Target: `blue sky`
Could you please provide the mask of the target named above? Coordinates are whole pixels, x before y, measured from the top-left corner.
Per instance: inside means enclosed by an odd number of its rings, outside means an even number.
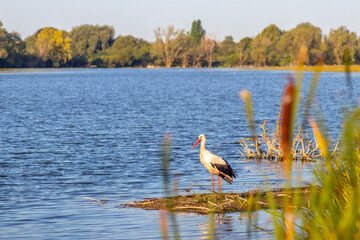
[[[74,27],[82,24],[106,24],[115,27],[115,36],[124,35],[130,35],[150,41],[154,41],[154,30],[158,27],[164,28],[170,25],[190,31],[192,20],[200,19],[205,30],[209,33],[216,36],[216,41],[221,41],[228,35],[233,36],[235,42],[246,36],[253,37],[268,25],[274,23],[281,29],[288,30],[303,22],[309,22],[322,29],[324,34],[328,34],[331,28],[335,29],[343,25],[360,35],[360,0],[304,0],[300,1],[290,0],[224,0],[220,1],[206,0],[179,0],[175,1],[165,0],[73,0],[17,0],[13,1],[5,0],[0,0],[0,19],[7,30],[19,32],[23,38],[31,35],[41,28],[50,26],[69,31]]]

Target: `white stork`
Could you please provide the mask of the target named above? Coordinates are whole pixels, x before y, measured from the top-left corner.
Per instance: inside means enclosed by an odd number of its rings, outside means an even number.
[[[218,192],[219,194],[220,186],[220,179],[219,177],[221,177],[230,184],[232,184],[233,180],[233,178],[237,178],[237,174],[235,170],[233,170],[226,160],[216,155],[205,149],[205,146],[206,138],[204,134],[201,134],[198,138],[198,139],[192,148],[194,148],[201,140],[200,153],[200,161],[206,168],[210,173],[211,175],[212,185],[212,189],[214,193],[214,185],[213,174],[216,174],[218,176]]]

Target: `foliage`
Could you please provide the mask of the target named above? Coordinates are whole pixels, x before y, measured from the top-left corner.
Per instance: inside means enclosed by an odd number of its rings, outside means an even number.
[[[22,42],[19,34],[15,32],[11,33],[7,32],[5,28],[1,27],[4,26],[0,20],[0,68],[3,67],[23,67],[24,65],[23,54],[24,54],[25,46],[24,42]]]
[[[329,53],[330,63],[337,64],[342,64],[344,61],[343,57],[345,49],[351,50],[350,51],[350,57],[353,63],[355,59],[355,56],[356,35],[354,32],[350,32],[346,27],[342,26],[335,30],[331,28],[329,35],[326,39],[326,43],[328,44],[330,51],[327,53]]]
[[[192,67],[201,67],[205,54],[211,54],[210,50],[214,47],[212,42],[206,40],[208,39],[205,35],[206,31],[202,26],[201,20],[193,20],[190,33],[187,33],[184,40],[185,46],[182,52],[183,61],[182,65],[186,67],[188,64]],[[209,61],[209,57],[212,58],[212,56],[207,55]]]
[[[206,32],[203,28],[202,25],[201,20],[194,20],[192,23],[190,35],[191,41],[194,44],[200,44],[201,40],[202,39]]]
[[[180,29],[175,30],[174,26],[168,26],[167,29],[163,29],[159,28],[155,31],[155,36],[156,40],[153,46],[153,53],[155,57],[159,58],[166,67],[171,67],[172,65],[183,49],[184,45],[184,30]]]
[[[204,57],[208,67],[212,67],[213,59],[214,52],[216,48],[216,42],[212,36],[208,35],[204,35],[201,40],[201,48],[202,48],[204,53]]]
[[[276,44],[279,40],[280,36],[282,33],[280,29],[276,26],[276,25],[272,24],[267,27],[257,36],[253,39],[252,44],[251,52],[250,53],[251,57],[254,61],[255,65],[259,66],[270,65],[277,65],[276,58]]]
[[[64,31],[59,30],[50,27],[46,27],[38,33],[36,39],[35,43],[37,51],[36,54],[45,62],[51,62],[51,66],[58,67],[65,64],[71,57],[70,52],[70,38],[68,38],[68,34]]]
[[[78,59],[83,62],[84,58],[87,65],[87,60],[91,59],[95,54],[108,49],[112,45],[115,31],[114,32],[114,28],[106,25],[102,26],[96,25],[90,25],[86,24],[73,28],[70,33],[71,43],[70,50],[72,55],[74,59]]]
[[[235,42],[234,41],[232,36],[226,36],[224,40],[220,43],[216,53],[217,59],[220,63],[220,65],[227,67],[235,66],[239,64],[239,57],[237,51],[237,46]]]
[[[251,56],[250,53],[251,53],[252,41],[253,39],[249,37],[244,37],[246,38],[241,39],[238,45],[239,51],[239,62],[240,66],[247,65],[251,64],[252,62]]]
[[[115,40],[113,45],[106,51],[103,51],[98,54],[94,55],[94,62],[100,62],[98,61],[106,62],[108,67],[135,67],[146,66],[150,61],[150,44],[142,39],[138,39],[134,37],[129,35],[130,36],[125,36],[119,37]]]
[[[360,38],[343,26],[331,30],[328,35],[322,34],[321,29],[307,22],[298,24],[295,28],[285,31],[278,28],[275,24],[271,24],[263,29],[256,37],[246,37],[235,43],[233,36],[226,36],[223,41],[216,41],[215,34],[208,34],[202,25],[201,19],[193,20],[189,33],[171,26],[164,29],[159,28],[155,30],[155,38],[153,43],[131,36],[120,36],[114,38],[115,32],[113,26],[103,25],[104,26],[86,24],[74,27],[69,33],[50,27],[41,28],[23,41],[18,33],[9,33],[0,23],[0,67],[84,67],[88,66],[109,67],[139,67],[154,66],[177,67],[212,67],[221,66],[225,67],[248,66],[264,67],[269,66],[296,66],[298,59],[298,54],[301,47],[306,47],[308,51],[304,64],[309,65],[316,65],[317,59],[322,58],[326,64],[334,64],[341,65],[344,61],[344,50],[349,51],[350,60],[352,64],[360,64]],[[112,47],[116,40],[118,46]]]
[[[277,47],[280,54],[280,65],[293,64],[297,64],[298,55],[301,47],[306,47],[310,51],[305,60],[305,64],[310,65],[315,65],[321,53],[320,46],[321,48],[321,41],[322,37],[320,28],[314,26],[309,23],[303,23],[296,26],[298,27],[284,33],[281,37],[278,43]]]
[[[118,61],[113,61],[119,66],[123,67],[126,66],[130,67],[137,66],[146,66],[146,64],[150,62],[150,54],[149,52],[150,48],[150,44],[142,39],[137,39],[131,36],[127,36],[125,37],[120,37],[115,40],[114,44],[111,49],[113,53],[112,55],[116,57]]]

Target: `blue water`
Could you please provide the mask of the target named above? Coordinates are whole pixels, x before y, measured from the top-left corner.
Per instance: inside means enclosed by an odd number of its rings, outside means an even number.
[[[210,175],[198,160],[199,148],[191,149],[199,134],[204,133],[207,137],[207,149],[225,158],[239,174],[233,185],[223,184],[221,189],[226,192],[242,192],[262,188],[266,182],[273,187],[282,187],[284,182],[281,163],[249,161],[240,157],[238,141],[250,136],[242,103],[238,96],[240,90],[248,89],[252,95],[256,125],[262,124],[266,119],[271,132],[276,124],[283,87],[291,71],[255,71],[172,69],[93,69],[89,70],[39,70],[0,73],[0,239],[22,239],[26,238],[43,239],[67,238],[72,239],[156,239],[161,238],[160,212],[122,207],[123,203],[146,198],[164,196],[161,167],[161,146],[165,132],[173,135],[170,169],[171,175],[179,188],[179,194],[188,194],[185,190],[190,188],[190,192],[204,192],[192,183],[211,188]],[[343,73],[322,73],[313,109],[322,112],[329,135],[336,142],[346,105],[355,103],[360,89],[360,74],[353,74],[352,96]],[[228,239],[249,237],[246,221],[239,212],[215,216],[216,236]],[[207,236],[207,227],[211,217],[187,213],[176,215],[182,238],[198,239]],[[312,181],[313,164],[298,163],[293,165],[294,185]],[[265,213],[259,212],[259,225],[271,229],[271,220]],[[272,238],[266,232],[251,230],[252,238]],[[303,99],[305,99],[312,73],[305,73]],[[105,204],[81,197],[89,197],[102,200]]]

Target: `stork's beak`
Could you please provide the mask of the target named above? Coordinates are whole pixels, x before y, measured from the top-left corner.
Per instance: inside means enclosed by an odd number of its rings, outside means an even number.
[[[199,138],[193,146],[192,149],[202,140],[200,139]]]

